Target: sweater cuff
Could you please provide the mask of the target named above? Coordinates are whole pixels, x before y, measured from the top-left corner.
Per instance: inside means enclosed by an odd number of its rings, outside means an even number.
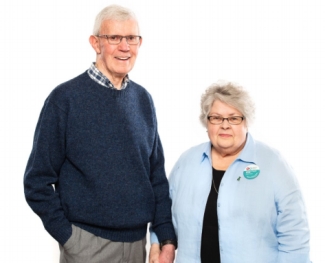
[[[158,239],[159,243],[165,240],[177,240],[175,232],[172,224],[170,223],[166,223],[162,225],[157,226],[159,227],[154,227],[153,230],[155,233]],[[153,238],[154,240],[154,235]]]

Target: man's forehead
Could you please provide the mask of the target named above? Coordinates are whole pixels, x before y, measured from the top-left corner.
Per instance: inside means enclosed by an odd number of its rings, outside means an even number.
[[[127,19],[129,20],[104,20],[101,25],[101,29],[116,30],[138,30],[138,23],[136,20],[132,19]]]

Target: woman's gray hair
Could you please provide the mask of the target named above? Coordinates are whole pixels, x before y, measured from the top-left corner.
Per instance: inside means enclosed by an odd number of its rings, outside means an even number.
[[[93,35],[98,35],[100,32],[100,28],[103,21],[108,20],[113,20],[122,21],[129,20],[133,20],[137,21],[137,19],[135,15],[130,9],[117,5],[111,5],[106,7],[96,16],[95,23],[93,29]]]
[[[214,101],[218,100],[228,105],[233,107],[239,111],[245,116],[246,120],[246,124],[248,128],[253,122],[255,117],[255,105],[248,92],[243,89],[243,87],[231,82],[218,81],[210,86],[201,97],[201,109],[200,120],[203,126],[207,128],[207,118],[209,114]]]

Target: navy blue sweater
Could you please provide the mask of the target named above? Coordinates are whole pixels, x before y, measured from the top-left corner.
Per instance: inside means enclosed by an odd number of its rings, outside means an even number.
[[[131,81],[125,90],[115,90],[101,86],[91,79],[86,72],[79,76],[56,87],[46,100],[36,128],[32,151],[28,162],[24,178],[24,185],[26,200],[36,214],[40,216],[47,231],[62,245],[68,240],[72,232],[71,223],[98,236],[118,242],[132,242],[145,238],[148,222],[153,222],[153,229],[161,241],[167,239],[176,239],[171,220],[171,204],[168,192],[168,182],[165,174],[163,150],[157,130],[157,124],[153,102],[149,93],[142,87]]]

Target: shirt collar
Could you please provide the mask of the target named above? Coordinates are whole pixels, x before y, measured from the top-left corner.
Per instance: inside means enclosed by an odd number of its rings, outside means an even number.
[[[116,89],[109,79],[101,72],[96,68],[95,63],[91,63],[91,64],[87,72],[91,79],[92,79],[96,82],[101,85],[112,89]],[[129,79],[128,75],[126,75],[123,80],[121,87],[121,90],[126,88],[128,83],[129,83]]]
[[[247,137],[245,145],[243,149],[237,159],[239,159],[245,162],[249,162],[256,163],[255,143],[255,141],[249,132],[248,134],[247,132]]]
[[[201,162],[205,161],[204,160],[204,159],[208,158],[206,159],[211,160],[211,144],[210,142],[205,144],[204,144],[202,157]]]
[[[245,162],[249,162],[256,163],[255,145],[255,141],[249,132],[248,134],[247,132],[247,136],[245,145],[239,156],[238,156],[236,160],[241,160]],[[207,143],[203,145],[202,152],[203,150],[201,162],[203,162],[206,157],[209,160],[211,160],[211,143]]]

